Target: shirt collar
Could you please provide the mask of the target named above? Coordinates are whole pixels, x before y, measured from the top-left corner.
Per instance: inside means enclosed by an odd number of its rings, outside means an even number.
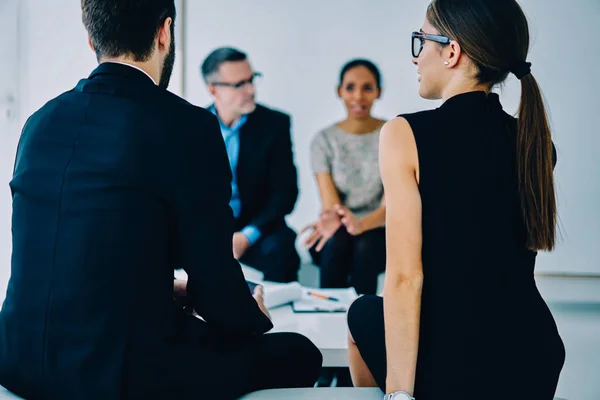
[[[221,129],[223,133],[232,133],[240,129],[246,122],[248,118],[247,114],[242,115],[236,122],[235,121],[231,127],[230,127],[226,125],[222,122],[214,105],[212,105],[209,110],[210,111],[216,116],[219,122]]]
[[[120,64],[128,66],[138,70],[142,72],[151,79],[154,84],[158,86],[157,82],[150,76],[147,72],[135,65],[130,64],[125,62],[117,61],[108,61],[110,62],[118,64]]]

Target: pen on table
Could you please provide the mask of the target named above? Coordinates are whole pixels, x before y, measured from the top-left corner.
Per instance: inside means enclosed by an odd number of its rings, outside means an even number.
[[[337,298],[313,292],[310,292],[310,291],[306,293],[310,296],[311,296],[327,300],[337,302],[341,301]]]

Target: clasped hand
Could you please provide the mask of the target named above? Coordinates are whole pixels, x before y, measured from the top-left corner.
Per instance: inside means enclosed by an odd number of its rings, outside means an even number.
[[[318,220],[301,229],[301,234],[312,229],[311,233],[305,241],[305,245],[310,248],[316,245],[315,251],[321,251],[325,244],[336,232],[343,224],[349,234],[355,236],[363,233],[362,221],[353,214],[348,208],[337,204],[331,209],[322,211]]]

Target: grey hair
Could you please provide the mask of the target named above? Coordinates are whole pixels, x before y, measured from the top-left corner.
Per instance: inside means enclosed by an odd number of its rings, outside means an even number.
[[[218,75],[219,69],[223,63],[241,61],[247,60],[247,55],[241,51],[230,47],[222,47],[216,49],[209,54],[203,62],[200,68],[201,75],[207,84],[215,80]]]

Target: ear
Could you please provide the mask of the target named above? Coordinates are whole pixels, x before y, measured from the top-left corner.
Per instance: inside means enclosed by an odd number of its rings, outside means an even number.
[[[172,18],[169,17],[164,20],[163,26],[159,29],[158,34],[158,50],[165,52],[169,50],[171,41],[173,39],[171,36],[171,30]]]
[[[216,97],[216,86],[213,84],[209,83],[207,86],[208,90],[210,94],[213,98]]]
[[[458,64],[462,53],[462,50],[460,45],[457,41],[453,40],[444,50],[445,59],[448,63],[447,68],[452,68]]]
[[[340,97],[341,99],[342,95],[341,92],[342,88],[341,84],[340,86],[339,84],[337,87],[337,93],[338,97]]]
[[[88,34],[88,44],[91,50],[95,53],[95,50],[90,36]]]
[[[382,95],[382,89],[380,88],[377,89],[377,94],[376,99],[380,99]]]

